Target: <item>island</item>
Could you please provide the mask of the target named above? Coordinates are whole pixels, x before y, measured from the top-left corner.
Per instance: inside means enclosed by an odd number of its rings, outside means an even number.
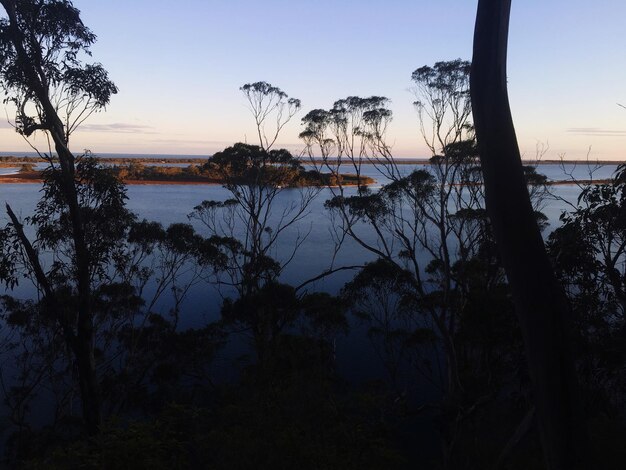
[[[184,158],[180,159],[152,157],[138,158],[97,158],[102,164],[110,166],[112,170],[127,185],[167,184],[188,185],[213,184],[222,185],[231,182],[242,184],[254,184],[252,173],[255,168],[252,164],[240,169],[228,162],[219,161],[220,151],[217,162],[214,157],[208,158]],[[298,159],[291,162],[268,162],[263,168],[262,180],[276,186],[289,187],[322,186],[335,186],[339,185],[352,186],[363,186],[375,183],[374,178],[350,173],[333,174],[315,169],[306,169]],[[10,157],[2,156],[0,160],[0,168],[14,168],[16,172],[0,175],[0,184],[21,183],[39,183],[43,181],[43,170],[36,168],[43,160],[36,157]]]

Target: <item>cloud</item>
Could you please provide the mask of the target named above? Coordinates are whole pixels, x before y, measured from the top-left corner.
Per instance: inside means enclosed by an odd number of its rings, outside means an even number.
[[[114,133],[128,133],[151,134],[157,134],[154,128],[150,126],[127,123],[113,123],[109,124],[83,124],[79,126],[78,131]],[[15,129],[14,125],[4,120],[0,119],[0,129]]]
[[[569,134],[582,136],[603,137],[626,137],[626,130],[615,130],[599,128],[569,128],[565,130]]]
[[[190,139],[181,138],[179,139],[152,139],[151,142],[159,144],[179,144],[202,145],[227,146],[234,144],[230,141],[206,140]]]
[[[233,145],[237,142],[241,142],[241,140],[232,140],[228,141],[220,140],[207,140],[197,139],[175,138],[156,138],[149,141],[155,144],[169,145],[176,144],[186,145],[216,147],[220,149]],[[277,149],[282,148],[299,150],[303,149],[301,144],[281,143],[276,143],[273,148]],[[253,145],[258,145],[257,141],[247,142]]]
[[[84,124],[79,127],[79,130],[83,131],[96,132],[123,133],[157,134],[157,132],[150,126],[127,123],[112,123],[110,124]]]

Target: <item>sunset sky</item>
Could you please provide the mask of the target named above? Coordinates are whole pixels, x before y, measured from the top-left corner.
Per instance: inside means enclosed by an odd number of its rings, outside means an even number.
[[[429,156],[419,137],[417,115],[413,107],[410,77],[415,68],[457,58],[470,60],[476,0],[183,0],[176,2],[157,0],[73,0],[82,13],[83,20],[99,37],[92,50],[93,60],[103,63],[120,90],[105,112],[91,118],[71,140],[74,151],[90,148],[95,153],[211,154],[239,140],[253,142],[254,128],[239,87],[248,82],[267,81],[302,101],[303,110],[284,131],[279,143],[296,153],[302,146],[298,139],[301,117],[312,108],[330,108],[335,100],[351,95],[389,97],[394,118],[389,136],[397,156]],[[538,145],[550,148],[543,158],[584,158],[591,147],[592,159],[626,159],[626,110],[616,103],[626,104],[626,3],[622,0],[543,0],[513,1],[509,47],[509,94],[523,157],[533,158]],[[28,147],[3,119],[0,123],[0,152],[27,151]]]

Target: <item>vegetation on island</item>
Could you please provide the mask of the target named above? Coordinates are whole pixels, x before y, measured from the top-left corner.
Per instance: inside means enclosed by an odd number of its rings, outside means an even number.
[[[185,167],[151,166],[133,162],[115,166],[114,170],[121,181],[158,181],[181,182],[205,182],[223,184],[232,179],[253,184],[258,181],[285,187],[324,186],[339,184],[339,178],[342,184],[357,185],[373,184],[373,178],[346,173],[338,175],[320,172],[314,169],[306,170],[300,159],[294,157],[285,149],[265,152],[260,146],[238,143],[212,156],[201,165],[192,165]]]
[[[143,182],[152,183],[184,184],[189,183],[220,184],[225,182],[223,172],[219,170],[219,165],[212,164],[212,158],[180,159],[154,157],[144,158],[113,158],[97,156],[98,163],[112,166],[117,176],[126,184]],[[312,168],[308,169],[302,165],[303,161],[294,157],[294,164],[298,165],[297,175],[289,175],[282,185],[291,187],[314,186],[337,186],[339,177],[342,185],[370,185],[376,182],[374,178],[363,175],[349,167],[339,175],[326,171],[323,165],[324,159],[313,156],[308,162]],[[541,164],[546,163],[562,165],[569,163],[565,160],[535,161],[525,164],[524,168],[529,186],[541,188],[546,186],[588,184],[610,184],[611,178],[599,179],[592,175],[584,179],[568,178],[560,180],[551,180],[537,171]],[[37,170],[37,164],[42,162],[38,157],[0,157],[0,167],[19,169],[17,174],[12,173],[0,176],[0,183],[41,181],[43,177],[43,170]],[[431,166],[437,163],[437,159],[420,160],[416,163],[414,159],[406,160],[394,158],[395,165],[414,165]],[[474,162],[479,165],[477,158]],[[593,165],[600,165],[597,161]]]
[[[0,376],[7,414],[3,463],[14,468],[311,468],[565,469],[593,462],[593,467],[622,469],[624,463],[626,359],[626,168],[623,164],[609,182],[581,185],[581,195],[551,234],[542,210],[552,197],[546,177],[516,158],[504,161],[506,178],[493,179],[494,151],[502,141],[514,158],[510,127],[498,133],[494,122],[508,124],[508,108],[482,107],[490,100],[502,105],[488,79],[470,88],[470,75],[498,68],[480,53],[498,50],[481,44],[479,33],[500,28],[506,8],[481,0],[474,65],[460,59],[417,68],[411,76],[422,136],[432,154],[428,166],[404,172],[386,138],[392,115],[387,98],[347,96],[328,109],[314,109],[303,115],[301,137],[313,171],[276,143],[285,126],[301,110],[302,102],[266,81],[241,86],[257,130],[257,145],[238,143],[186,168],[155,167],[139,162],[109,165],[91,155],[75,155],[69,146],[72,133],[89,115],[102,109],[117,90],[102,65],[83,63],[96,36],[82,23],[79,11],[67,0],[0,0],[0,85],[15,113],[15,129],[27,139],[44,132],[51,146],[40,151],[42,193],[34,212],[21,218],[7,203],[8,222],[0,230],[0,279],[6,288],[0,299],[2,368]],[[126,180],[211,181],[223,185],[225,199],[198,201],[186,224],[165,225],[139,217],[127,208]],[[332,221],[329,242],[334,254],[329,268],[298,285],[287,284],[285,272],[308,241],[308,215],[320,196]],[[373,382],[350,381],[338,371],[338,343],[352,334],[368,342],[384,374]],[[184,315],[199,317],[203,306],[184,304],[193,286],[218,289],[222,296],[218,320],[181,328]],[[315,291],[314,282],[342,271],[355,274],[336,295]],[[370,256],[340,265],[338,255],[349,242]],[[376,189],[362,173],[367,163],[389,182]],[[14,288],[28,282],[37,294],[25,299]],[[216,373],[230,350],[229,379]],[[555,390],[570,398],[554,406]],[[23,174],[32,174],[31,160],[23,160]],[[500,109],[505,118],[494,121],[489,113]],[[521,210],[500,209],[516,200]]]
[[[316,169],[307,169],[302,165],[302,161],[293,156],[286,150],[275,150],[266,154],[259,146],[238,143],[206,159],[198,159],[201,164],[192,163],[186,167],[166,165],[176,162],[171,159],[163,164],[162,159],[125,159],[121,158],[111,159],[97,157],[97,161],[102,164],[112,164],[112,172],[124,183],[145,182],[190,183],[223,184],[236,172],[240,172],[239,179],[252,181],[256,177],[252,174],[254,167],[261,168],[263,178],[267,178],[274,184],[286,187],[325,186],[341,184],[348,185],[364,185],[373,184],[376,180],[367,176],[348,173],[334,174],[321,172]],[[24,181],[40,180],[44,178],[44,171],[36,169],[35,164],[41,161],[32,157],[24,157],[17,161],[11,160],[7,167],[19,166],[19,177]],[[7,175],[7,178],[15,179],[15,175]]]

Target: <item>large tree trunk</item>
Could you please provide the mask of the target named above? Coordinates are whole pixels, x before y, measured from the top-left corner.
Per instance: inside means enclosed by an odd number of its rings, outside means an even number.
[[[511,288],[525,344],[529,369],[533,385],[541,438],[547,465],[549,469],[588,469],[586,429],[576,376],[572,348],[572,327],[571,311],[563,289],[557,281],[547,255],[527,190],[507,95],[506,63],[510,0],[479,0],[474,39],[474,46],[470,85],[475,128],[484,176],[487,210],[492,223],[496,240]]]

